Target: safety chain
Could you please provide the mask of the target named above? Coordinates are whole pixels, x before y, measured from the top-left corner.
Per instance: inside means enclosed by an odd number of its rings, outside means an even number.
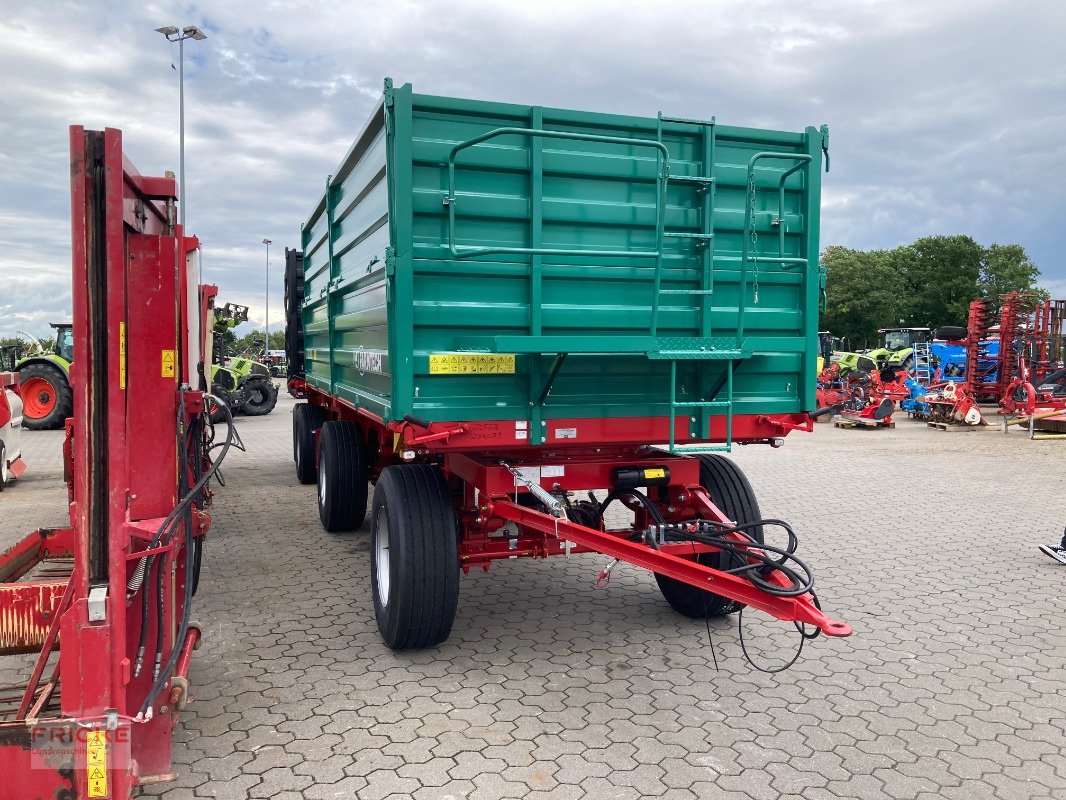
[[[753,300],[756,306],[759,302],[759,278],[758,255],[758,239],[756,229],[756,191],[754,169],[749,175],[749,220],[750,250],[753,267]]]

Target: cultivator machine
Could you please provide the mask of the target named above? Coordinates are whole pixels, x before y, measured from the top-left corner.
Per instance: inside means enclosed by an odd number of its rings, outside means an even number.
[[[998,306],[991,301],[977,300],[971,302],[964,339],[956,340],[966,347],[966,381],[969,392],[979,401],[999,402],[1004,397],[1013,381],[1020,376],[1022,358],[1031,366],[1030,377],[1039,380],[1054,370],[1061,359],[1065,301],[1044,300],[1032,294],[1012,292],[1004,296]]]
[[[815,418],[827,419],[829,414],[834,414],[833,421],[838,427],[894,427],[892,416],[896,409],[896,403],[911,397],[907,374],[903,368],[894,373],[891,368],[865,373],[845,373],[834,363],[819,376],[816,394],[819,410]]]
[[[0,668],[7,682],[23,668],[25,677],[0,691],[0,799],[25,800],[32,798],[129,798],[135,787],[172,779],[171,738],[181,712],[189,701],[188,669],[201,632],[189,616],[198,578],[203,538],[210,528],[208,483],[230,442],[211,460],[213,428],[206,420],[204,387],[202,303],[208,294],[197,289],[199,243],[175,224],[176,185],[173,177],[140,176],[123,156],[120,130],[92,131],[71,127],[73,336],[79,355],[72,368],[74,415],[67,423],[66,466],[71,498],[69,527],[37,530],[0,556],[0,655]]]

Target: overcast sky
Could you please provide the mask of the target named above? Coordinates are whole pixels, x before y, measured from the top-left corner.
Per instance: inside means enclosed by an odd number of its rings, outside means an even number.
[[[248,304],[261,326],[264,306],[264,237],[272,239],[271,328],[281,323],[281,247],[298,245],[299,227],[378,97],[385,75],[428,93],[645,115],[716,116],[722,123],[796,130],[826,122],[831,126],[832,171],[824,180],[822,246],[891,247],[930,234],[969,234],[982,243],[1021,243],[1039,265],[1054,296],[1066,297],[1066,58],[1063,54],[1066,2],[921,1],[707,2],[557,0],[413,2],[266,0],[204,3],[0,1],[0,337],[21,329],[37,333],[70,314],[68,124],[123,129],[125,150],[145,175],[177,169],[177,48],[153,30],[165,24],[200,26],[210,38],[186,44],[187,226],[204,241],[205,278],[221,286],[221,299]]]

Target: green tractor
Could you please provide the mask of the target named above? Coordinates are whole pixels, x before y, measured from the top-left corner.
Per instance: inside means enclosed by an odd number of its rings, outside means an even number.
[[[838,365],[841,376],[845,376],[851,373],[867,374],[874,371],[881,372],[889,370],[893,373],[905,370],[909,372],[913,371],[914,359],[914,345],[931,341],[930,328],[886,328],[879,330],[879,347],[871,350],[848,352],[833,352],[832,362]]]
[[[214,362],[211,366],[212,393],[226,404],[233,414],[242,413],[249,416],[258,416],[270,413],[276,405],[279,390],[271,379],[268,366],[245,355],[228,359],[224,339],[225,332],[248,320],[248,307],[227,302],[221,309],[215,309],[213,358]],[[213,421],[219,422],[225,414],[220,409],[211,415]]]
[[[73,331],[71,323],[52,323],[56,336],[54,345],[46,346],[34,336],[26,334],[33,343],[34,349],[27,355],[16,361],[15,369],[19,374],[19,390],[23,403],[23,427],[33,430],[59,429],[73,412],[73,397],[69,376],[71,363],[73,359]]]
[[[931,342],[931,333],[928,327],[922,328],[891,328],[879,329],[879,347],[864,354],[868,358],[875,362],[879,371],[889,368],[894,372],[905,370],[909,372],[913,370],[914,360],[914,345]]]

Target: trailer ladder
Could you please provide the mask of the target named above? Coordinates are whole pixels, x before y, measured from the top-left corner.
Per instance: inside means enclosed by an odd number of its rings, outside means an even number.
[[[661,289],[661,258],[656,265],[651,326],[652,337],[658,336],[660,300],[665,294],[697,297],[700,339],[685,338],[676,340],[659,352],[670,361],[669,452],[676,453],[730,452],[732,447],[733,407],[733,374],[746,355],[740,347],[720,347],[703,345],[701,341],[712,340],[711,306],[714,292],[716,183],[714,175],[716,140],[716,119],[703,120],[665,116],[658,112],[656,142],[663,143],[664,123],[700,127],[702,136],[701,158],[703,174],[666,176],[668,181],[692,184],[700,198],[700,232],[663,231],[663,237],[692,240],[701,253],[700,283],[697,289]],[[711,359],[726,361],[724,379],[709,393],[709,378],[707,370],[699,370],[696,387],[700,400],[678,400],[677,364],[680,360]],[[710,411],[723,411],[726,423],[726,439],[723,445],[696,444],[680,445],[676,443],[676,420],[679,413],[689,417],[694,438],[710,439]],[[717,399],[723,387],[726,393],[724,399]]]

